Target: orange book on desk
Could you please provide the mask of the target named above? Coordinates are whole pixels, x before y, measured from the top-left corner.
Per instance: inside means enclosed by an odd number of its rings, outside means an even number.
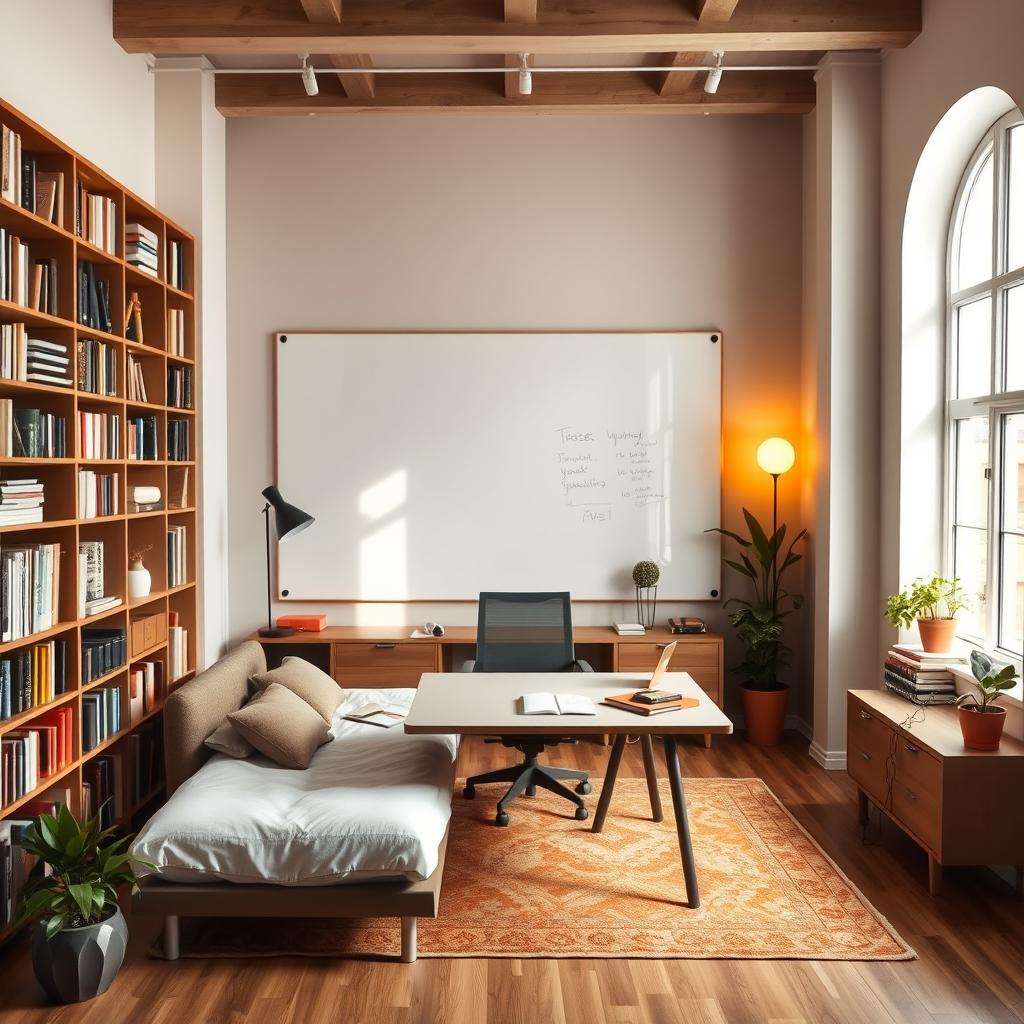
[[[631,691],[627,693],[604,698],[601,703],[645,716],[649,716],[684,709],[693,708],[699,706],[699,700],[695,698],[681,697],[677,700],[653,705],[635,701],[633,697],[639,691]]]
[[[278,617],[276,625],[280,628],[288,627],[299,631],[318,632],[326,628],[327,622],[325,615],[285,615]]]

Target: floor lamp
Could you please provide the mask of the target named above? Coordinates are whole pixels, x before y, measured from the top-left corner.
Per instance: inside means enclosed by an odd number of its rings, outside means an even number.
[[[780,437],[771,437],[762,442],[757,451],[757,461],[760,468],[772,477],[773,485],[773,502],[772,539],[778,531],[778,478],[793,466],[795,459],[794,447],[785,439]],[[773,582],[777,582],[777,557],[775,558],[773,572]]]
[[[278,638],[293,635],[295,630],[288,627],[274,627],[272,617],[271,568],[270,558],[271,550],[270,511],[273,507],[278,543],[282,543],[292,538],[307,528],[315,521],[314,517],[285,501],[276,487],[272,485],[264,489],[261,494],[267,499],[262,512],[265,517],[267,588],[267,627],[259,629],[259,636],[267,638]]]

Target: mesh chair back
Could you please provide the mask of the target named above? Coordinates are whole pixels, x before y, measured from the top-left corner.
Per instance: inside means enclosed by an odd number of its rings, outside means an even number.
[[[528,593],[506,593],[486,592],[480,594],[478,619],[476,672],[546,672],[571,670],[575,661],[571,619],[569,592]]]

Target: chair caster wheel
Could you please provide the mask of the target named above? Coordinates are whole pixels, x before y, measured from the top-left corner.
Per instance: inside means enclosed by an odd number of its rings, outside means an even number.
[[[529,798],[535,798],[537,791],[537,786],[528,786],[523,795]]]
[[[591,791],[591,785],[586,781],[581,781],[575,788],[576,793],[582,795],[588,795]]]
[[[575,819],[581,821],[585,820],[589,817],[589,813],[586,807],[578,807],[575,812]]]
[[[509,825],[509,816],[507,812],[499,811],[495,817],[495,821],[496,825],[504,827]]]
[[[464,787],[463,794],[464,798],[468,800],[474,799],[475,795],[475,788],[472,784],[468,784]]]

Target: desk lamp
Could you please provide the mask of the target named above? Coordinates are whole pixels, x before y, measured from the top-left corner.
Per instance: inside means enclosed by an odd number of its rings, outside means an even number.
[[[267,627],[259,629],[259,636],[267,638],[279,638],[293,635],[295,630],[288,627],[274,627],[272,617],[271,572],[270,557],[271,544],[270,521],[270,508],[274,509],[276,530],[279,543],[283,543],[297,535],[315,522],[314,517],[284,500],[275,485],[267,486],[261,493],[267,499],[262,512],[265,517],[267,585],[267,608],[268,622]]]

